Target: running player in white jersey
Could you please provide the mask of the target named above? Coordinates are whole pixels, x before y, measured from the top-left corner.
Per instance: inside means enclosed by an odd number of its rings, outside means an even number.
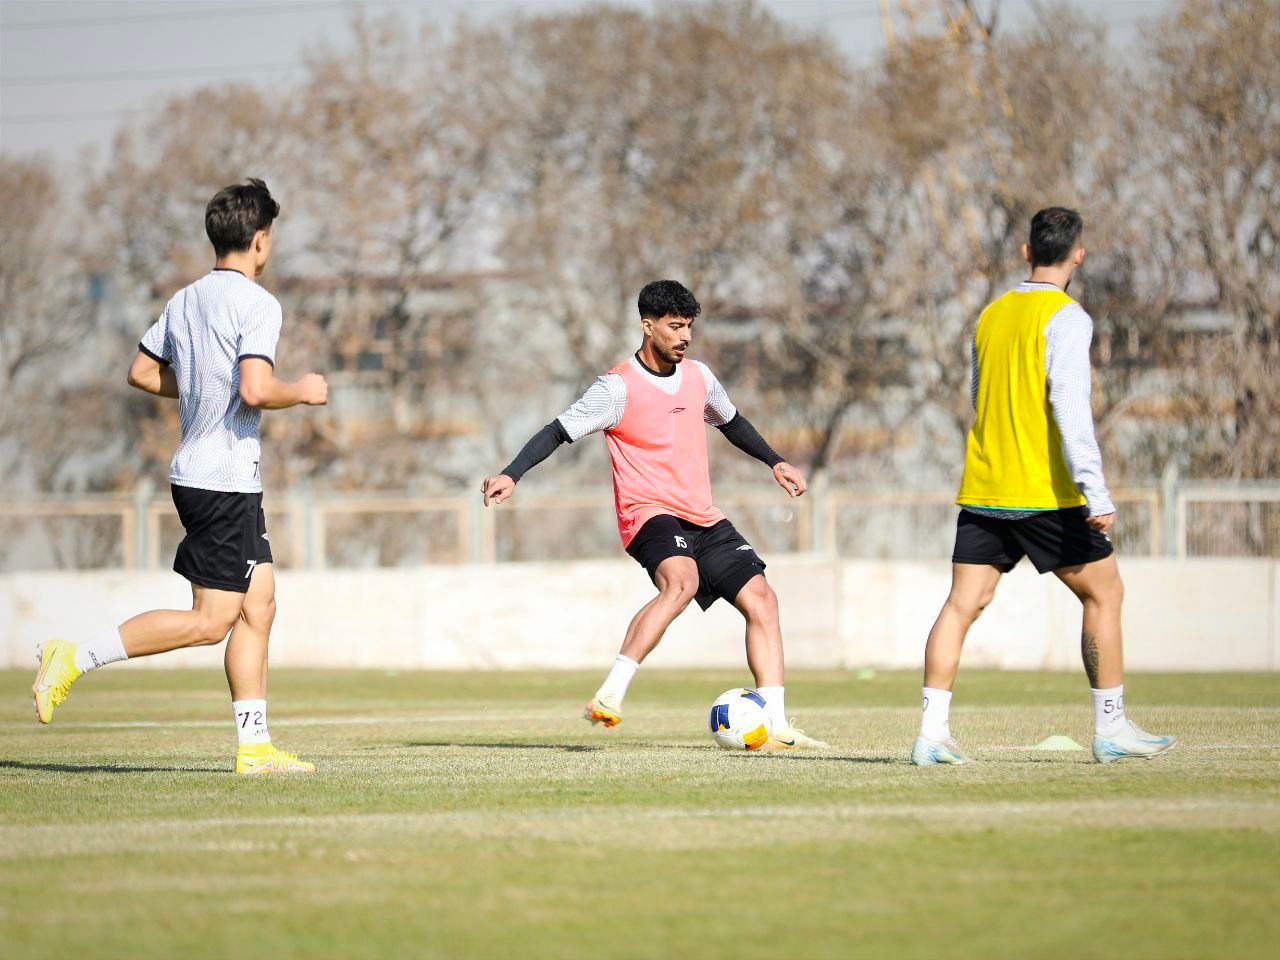
[[[79,676],[110,663],[190,646],[219,644],[229,635],[224,658],[238,740],[236,774],[312,773],[314,766],[274,747],[267,732],[267,646],[276,608],[272,558],[262,507],[259,425],[262,410],[327,403],[327,383],[315,372],[290,383],[276,378],[273,365],[283,317],[278,301],[254,281],[265,267],[272,249],[272,224],[281,209],[260,179],[220,190],[207,205],[204,225],[217,257],[213,271],[178,292],[143,337],[128,375],[129,384],[152,394],[179,400],[182,439],[171,464],[171,493],[186,535],[177,548],[174,569],[192,584],[192,610],[152,610],[79,644],[55,639],[45,644],[33,690],[38,721],[48,724]]]
[[[793,498],[806,492],[804,476],[774,451],[736,407],[708,367],[697,360],[682,364],[693,337],[693,324],[702,309],[691,292],[672,279],[648,283],[639,293],[638,308],[643,338],[640,350],[596,380],[581,399],[535,435],[501,474],[487,478],[482,485],[485,506],[511,498],[523,474],[564,444],[603,431],[611,460],[619,531],[625,551],[646,570],[659,593],[634,616],[609,675],[584,710],[583,718],[610,728],[621,722],[623,698],[641,663],[658,644],[669,626],[693,600],[705,611],[719,598],[735,606],[744,617],[747,660],[757,684],[757,695],[770,719],[770,735],[757,745],[767,750],[822,749],[828,745],[797,730],[785,713],[784,656],[777,597],[765,579],[765,562],[713,503],[706,445],[706,425],[714,425],[738,448],[770,466],[777,483]]]

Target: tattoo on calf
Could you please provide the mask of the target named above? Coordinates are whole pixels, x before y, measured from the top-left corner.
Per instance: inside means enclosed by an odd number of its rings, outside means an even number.
[[[1081,645],[1082,657],[1087,676],[1091,687],[1096,689],[1098,685],[1099,657],[1096,637],[1089,630],[1082,631]]]

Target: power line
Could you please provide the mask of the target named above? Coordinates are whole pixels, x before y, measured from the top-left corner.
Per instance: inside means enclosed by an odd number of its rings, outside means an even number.
[[[140,79],[163,79],[186,76],[202,76],[233,79],[237,73],[250,72],[292,71],[305,68],[305,62],[280,62],[226,67],[174,68],[169,69],[38,76],[30,75],[4,79],[2,84],[12,86],[30,86]],[[47,114],[32,114],[9,117],[0,116],[0,125],[9,126],[72,122],[109,117],[137,114],[144,108],[135,106],[94,111],[81,111]],[[1116,19],[1106,23],[1107,28],[1130,26],[1149,20],[1151,15],[1145,12]],[[828,22],[836,20],[861,19],[868,14],[878,14],[874,11],[848,10],[824,19]],[[366,5],[396,5],[411,4],[422,0],[366,0]],[[333,7],[351,0],[329,0],[305,4],[311,7]],[[792,23],[815,22],[808,17]],[[300,9],[305,5],[300,2],[289,6]],[[248,9],[261,10],[256,6]]]
[[[108,110],[72,112],[68,113],[18,116],[10,118],[6,117],[0,117],[0,127],[5,127],[45,123],[54,123],[78,121],[120,116],[137,113],[142,107],[131,107]]]
[[[7,87],[57,86],[91,82],[124,82],[138,80],[209,76],[233,78],[239,73],[253,73],[300,69],[306,64],[295,61],[279,61],[271,63],[198,67],[182,67],[61,74],[30,74],[0,78],[0,84]],[[831,15],[818,15],[783,22],[802,25],[858,20],[878,16],[877,10],[858,9],[839,12]],[[409,3],[413,0],[383,0],[384,4]],[[330,6],[350,0],[328,0],[323,6]],[[31,120],[39,119],[32,115]]]
[[[15,32],[87,26],[124,26],[143,23],[160,23],[209,19],[221,19],[242,14],[254,16],[292,14],[345,7],[420,5],[421,0],[293,0],[274,4],[236,4],[214,3],[212,9],[163,13],[134,14],[116,17],[105,16],[27,21],[10,24],[0,24],[0,31]]]
[[[232,76],[241,72],[261,72],[301,68],[303,64],[292,61],[280,61],[271,63],[199,67],[181,67],[135,70],[107,71],[74,74],[31,74],[0,78],[0,83],[7,87],[64,85],[87,82],[110,82],[194,76]],[[793,24],[829,23],[869,18],[879,16],[876,10],[853,10],[827,16],[821,15],[784,21]],[[329,0],[328,6],[350,0]],[[386,0],[393,3],[410,2],[410,0]]]
[[[2,84],[7,87],[26,86],[60,85],[87,82],[106,82],[145,79],[161,79],[186,76],[233,76],[238,73],[302,68],[305,64],[295,61],[281,61],[272,63],[250,64],[236,64],[221,66],[195,67],[183,67],[143,70],[108,71],[92,73],[52,75],[29,75],[3,78]]]
[[[296,69],[301,65],[287,60],[271,63],[236,65],[225,67],[181,67],[140,70],[106,71],[76,74],[23,75],[0,78],[0,84],[9,87],[53,86],[90,82],[115,82],[152,79],[163,79],[188,76],[233,76],[241,72],[254,73]],[[878,10],[861,8],[830,14],[817,14],[806,17],[787,19],[785,23],[806,27],[815,24],[826,25],[837,22],[867,19],[880,16]],[[292,4],[281,12],[326,7],[331,8],[343,4],[354,6],[361,5],[355,0],[317,0],[317,2]],[[1152,16],[1146,12],[1109,21],[1108,26],[1131,26]],[[365,5],[380,5],[387,6],[412,5],[415,0],[366,0]],[[206,12],[200,12],[188,18],[214,16]],[[29,24],[21,24],[12,29],[21,29]],[[223,10],[247,9],[227,7]],[[74,21],[58,21],[68,25]],[[122,22],[127,18],[114,18]],[[174,19],[177,15],[171,15],[168,19]],[[84,20],[75,23],[88,23]]]

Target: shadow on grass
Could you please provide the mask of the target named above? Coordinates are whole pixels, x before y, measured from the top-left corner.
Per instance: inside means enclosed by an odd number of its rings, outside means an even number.
[[[556,750],[566,752],[594,752],[603,749],[594,745],[572,744],[521,743],[513,742],[474,742],[436,741],[434,742],[412,742],[404,745],[411,748],[425,748],[456,747],[490,749],[537,750]]]
[[[607,745],[562,743],[482,742],[449,741],[415,742],[404,744],[408,747],[456,747],[525,750],[556,750],[564,752],[598,752],[604,750],[621,750],[632,749],[655,750],[678,750],[695,751],[703,753],[720,753],[714,746],[700,746],[688,744],[625,740],[617,739]]]
[[[21,761],[0,759],[0,769],[11,769],[46,772],[71,773],[113,773],[117,774],[171,772],[214,773],[226,772],[224,768],[204,767],[165,767],[54,763],[30,763]]]
[[[862,756],[834,755],[818,752],[798,752],[778,751],[756,752],[723,750],[712,744],[697,745],[686,743],[669,743],[649,741],[625,741],[619,740],[618,747],[661,750],[679,750],[692,751],[729,758],[757,758],[762,757],[792,761],[806,761],[872,764],[894,764],[900,762],[897,758],[880,756]]]
[[[880,756],[832,756],[808,754],[775,753],[767,755],[775,759],[794,761],[827,762],[862,764],[880,764],[884,765],[903,764],[908,764],[909,760]]]
[[[620,740],[609,746],[617,749],[670,750],[692,751],[708,755],[725,755],[729,758],[767,756],[773,759],[816,762],[860,764],[899,764],[899,759],[881,756],[834,756],[811,753],[803,754],[786,753],[750,754],[744,751],[722,751],[712,745],[700,745]],[[553,750],[576,753],[583,752],[598,752],[608,748],[598,745],[504,742],[431,741],[406,743],[407,748],[441,748],[445,747],[491,749],[530,750]]]

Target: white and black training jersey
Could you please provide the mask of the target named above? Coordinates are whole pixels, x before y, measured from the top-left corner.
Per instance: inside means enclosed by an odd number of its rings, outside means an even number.
[[[214,491],[261,493],[259,429],[261,410],[243,404],[239,395],[239,361],[246,358],[259,358],[273,365],[283,317],[279,301],[254,281],[236,270],[218,268],[176,293],[166,306],[158,321],[143,336],[139,348],[158,362],[172,366],[177,379],[182,438],[171,464],[170,482],[176,485]]]
[[[620,424],[625,412],[627,396],[626,382],[621,375],[608,373],[596,378],[583,396],[557,418],[572,442],[595,432],[611,430]],[[737,411],[723,387],[706,364],[696,360],[689,360],[699,367],[706,385],[707,395],[704,410],[704,422],[712,426],[721,427],[732,421]],[[668,375],[655,374],[633,355],[628,361],[658,389],[674,396],[681,384],[682,364],[676,364]]]

